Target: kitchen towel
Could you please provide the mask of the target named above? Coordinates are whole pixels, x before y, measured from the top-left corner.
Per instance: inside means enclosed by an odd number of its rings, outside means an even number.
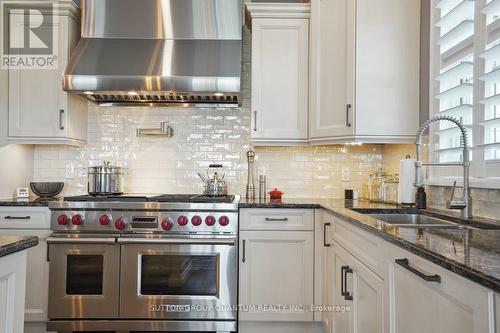
[[[416,189],[414,185],[415,181],[415,164],[416,160],[414,159],[407,158],[400,161],[400,176],[398,196],[398,203],[403,204],[415,204],[415,197]]]

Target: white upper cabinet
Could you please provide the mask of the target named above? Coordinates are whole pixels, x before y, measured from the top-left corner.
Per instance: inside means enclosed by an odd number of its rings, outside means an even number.
[[[310,120],[309,136],[312,143],[333,143],[358,141],[372,143],[401,143],[414,141],[419,122],[420,33],[420,0],[311,0],[311,23]]]
[[[299,143],[308,141],[308,132],[309,80],[308,76],[309,56],[309,4],[254,4],[248,3],[247,7],[252,17],[252,43],[251,102],[252,117],[251,130],[251,139],[255,144],[276,143]]]
[[[312,2],[311,15],[311,59],[310,132],[311,138],[322,138],[334,136],[353,136],[352,104],[354,99],[354,58],[355,54],[354,39],[354,33],[355,1],[328,0]]]
[[[46,33],[50,33],[51,29],[55,29],[58,40],[58,50],[57,54],[58,64],[58,69],[25,69],[9,68],[8,73],[9,123],[8,134],[10,143],[49,144],[63,144],[78,145],[86,142],[87,130],[87,102],[81,97],[68,94],[62,90],[61,81],[62,74],[68,62],[71,51],[79,39],[79,17],[78,8],[71,2],[63,2],[58,8],[54,9],[57,18],[54,22],[42,25],[40,29],[47,29]],[[9,20],[23,25],[22,14],[9,13]]]

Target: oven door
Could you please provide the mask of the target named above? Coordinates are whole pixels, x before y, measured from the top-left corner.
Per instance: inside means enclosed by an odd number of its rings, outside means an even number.
[[[237,292],[237,241],[234,237],[225,239],[173,238],[140,238],[136,236],[132,238],[119,238],[118,241],[121,245],[120,310],[120,318],[125,319],[190,319],[213,320],[236,320]]]
[[[111,318],[118,316],[119,248],[114,237],[105,238],[101,237],[52,237],[48,238],[50,270],[49,277],[49,300],[48,315],[50,319],[78,319],[83,318],[88,319]]]

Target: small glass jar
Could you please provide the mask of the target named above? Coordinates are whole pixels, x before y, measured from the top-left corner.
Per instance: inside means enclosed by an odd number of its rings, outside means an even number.
[[[370,176],[368,184],[369,192],[369,200],[375,202],[382,202],[384,201],[383,188],[384,183],[386,182],[389,176],[387,173],[386,173],[381,169],[380,168],[377,172],[371,175]]]
[[[396,174],[392,176],[390,176],[384,180],[383,184],[382,189],[383,202],[390,203],[397,203],[398,199],[399,176],[399,174]]]

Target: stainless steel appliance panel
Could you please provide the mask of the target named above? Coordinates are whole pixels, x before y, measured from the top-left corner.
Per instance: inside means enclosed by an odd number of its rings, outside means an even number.
[[[158,1],[144,0],[82,0],[82,17],[83,21],[82,38],[111,38],[162,39],[241,39],[242,13],[241,0],[162,0]]]
[[[234,308],[237,304],[237,259],[236,238],[216,239],[199,238],[195,239],[185,238],[165,238],[150,236],[141,237],[119,238],[118,241],[121,245],[120,310],[120,319],[143,319],[222,320],[236,320],[237,312]]]
[[[119,251],[120,247],[115,244],[115,237],[88,237],[77,238],[50,238],[46,241],[49,245],[49,264],[50,268],[49,279],[49,303],[48,314],[50,319],[75,319],[84,318],[88,319],[113,318],[118,316]]]
[[[87,331],[92,332],[96,331],[103,332],[127,332],[131,331],[136,332],[198,332],[235,332],[237,329],[236,321],[202,321],[194,320],[190,321],[186,320],[121,320],[100,320],[96,321],[88,320],[63,320],[61,321],[49,321],[47,324],[47,330],[52,331],[76,332]]]

